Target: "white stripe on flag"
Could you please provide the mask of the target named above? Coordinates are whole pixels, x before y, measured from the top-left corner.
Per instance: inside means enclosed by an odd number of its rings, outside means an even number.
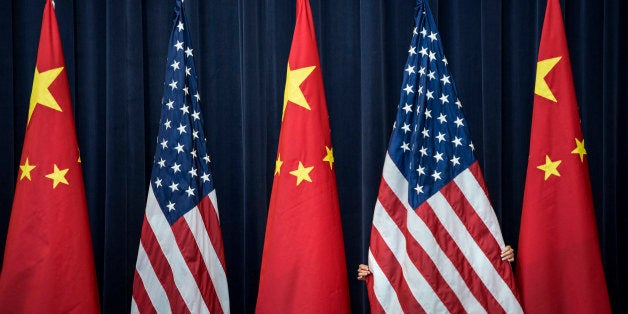
[[[443,252],[433,235],[425,224],[422,219],[413,212],[408,214],[408,229],[410,233],[422,247],[434,264],[438,271],[456,295],[467,312],[472,313],[486,313],[486,311],[470,290],[465,281],[445,252]]]
[[[220,217],[218,209],[217,200],[216,189],[213,189],[208,195],[211,202],[212,203],[214,212],[215,212],[218,219],[220,222]]]
[[[475,210],[477,214],[491,233],[501,248],[505,246],[500,227],[496,215],[484,190],[480,185],[469,169],[468,168],[453,179],[454,181],[470,204]]]
[[[184,217],[193,235],[198,246],[204,262],[210,276],[219,301],[222,309],[225,314],[231,313],[230,312],[228,289],[226,274],[224,271],[224,265],[221,265],[220,260],[212,244],[199,211],[198,207],[194,207],[193,209],[184,215]]]
[[[130,312],[133,314],[139,313],[139,310],[136,303],[134,299],[132,299],[131,310]]]
[[[163,214],[158,203],[151,186],[149,192],[147,200],[146,215],[148,221],[153,231],[161,249],[169,264],[172,270],[174,281],[179,291],[189,310],[194,313],[209,313],[209,312],[194,278],[183,257],[179,249],[170,225]]]
[[[369,250],[368,262],[373,278],[373,287],[375,295],[383,309],[384,309],[386,313],[403,313],[401,306],[395,291],[381,269],[371,251]]]
[[[373,225],[379,232],[381,236],[401,266],[404,279],[407,283],[414,297],[421,306],[428,312],[435,312],[439,313],[446,312],[447,309],[411,260],[406,249],[406,240],[403,234],[396,224],[384,209],[379,200],[376,204],[376,209],[374,213]]]
[[[156,274],[152,266],[141,241],[140,242],[137,260],[136,269],[143,283],[143,287],[151,302],[156,310],[161,313],[170,313],[171,309],[167,295]],[[138,307],[133,298],[133,300],[136,309]]]
[[[488,198],[484,190],[468,168],[454,179],[461,191],[492,234],[499,246],[503,248],[505,245],[497,218]],[[494,278],[495,282],[494,285],[499,287],[500,295],[493,295],[507,313],[524,313],[521,305],[511,289],[505,289],[504,286],[508,286],[501,276]]]
[[[483,283],[507,313],[522,312],[522,309],[512,291],[479,246],[475,241],[464,224],[455,213],[445,197],[440,193],[436,193],[426,201],[434,208],[434,211],[443,226],[445,227]],[[484,191],[475,191],[483,193],[484,195]]]

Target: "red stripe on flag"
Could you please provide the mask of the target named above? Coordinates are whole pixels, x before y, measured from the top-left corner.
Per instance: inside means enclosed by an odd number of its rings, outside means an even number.
[[[482,189],[487,197],[489,196],[488,189],[485,183],[481,169],[478,161],[476,161],[470,165],[467,169],[471,172]]]
[[[157,312],[152,303],[145,289],[144,284],[136,268],[135,271],[133,285],[133,298],[135,302],[140,313],[157,313]]]
[[[491,235],[490,231],[457,185],[453,182],[444,187],[441,192],[451,205],[451,200],[459,200],[459,203],[452,207],[457,215],[461,220],[475,241],[482,250],[514,295],[517,296],[517,291],[515,284],[514,275],[508,262],[500,260],[501,247],[495,238]],[[478,163],[476,162],[468,168],[483,189],[488,199],[488,196]]]
[[[188,313],[190,312],[177,287],[174,280],[174,276],[170,265],[162,251],[149,223],[145,215],[143,224],[141,238],[140,240],[145,250],[149,260],[160,282],[168,297],[172,312],[183,313]]]
[[[500,268],[494,257],[499,255],[500,249],[501,249],[499,245],[475,210],[465,197],[460,189],[453,180],[452,182],[442,188],[440,192],[445,198],[451,206],[454,212],[462,222],[471,236],[491,262],[496,269]]]
[[[457,270],[464,281],[464,283],[478,301],[489,313],[498,312],[504,312],[504,311],[484,284],[480,278],[447,230],[441,223],[431,207],[426,201],[415,211],[426,224],[435,238],[441,249],[447,256]],[[490,303],[485,301],[490,299]]]
[[[429,284],[432,289],[450,312],[456,312],[463,311],[464,307],[449,285],[444,279],[436,266],[424,250],[420,243],[415,240],[409,233],[407,227],[403,230],[406,238],[408,250],[408,254],[413,262]]]
[[[377,257],[376,259],[382,270],[394,289],[402,307],[405,313],[416,312],[425,313],[425,311],[417,301],[404,278],[401,265],[395,257],[393,253],[385,242],[376,228],[372,226],[370,247],[372,254]]]
[[[223,313],[217,294],[198,245],[192,231],[189,226],[186,220],[182,217],[171,226],[175,240],[188,267],[196,282],[204,301],[211,313]]]
[[[371,314],[386,314],[385,310],[380,303],[379,300],[375,294],[374,283],[374,281],[373,276],[368,276],[366,279],[368,297],[370,302],[370,310]]]
[[[407,226],[407,210],[387,184],[383,179],[379,193],[379,201],[396,223],[404,235],[406,242],[407,253],[412,261],[423,276],[430,286],[450,312],[458,312],[464,310],[464,307],[452,289],[442,276],[434,263],[425,251],[422,246],[410,233]]]
[[[198,205],[199,211],[210,239],[213,247],[220,261],[221,266],[226,275],[226,265],[225,261],[222,235],[219,218],[217,214],[217,209],[213,205],[210,200],[208,196],[205,196]]]

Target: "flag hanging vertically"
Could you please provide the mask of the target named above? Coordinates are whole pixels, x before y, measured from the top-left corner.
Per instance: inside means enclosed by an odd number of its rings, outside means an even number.
[[[0,283],[0,313],[98,313],[100,309],[87,206],[67,73],[55,11],[50,0],[45,4],[26,129],[8,232]]]
[[[161,115],[155,155],[138,253],[134,280],[131,312],[216,313],[230,313],[225,260],[216,194],[204,134],[200,108],[200,98],[191,45],[182,0],[176,0],[175,16],[169,42]]]
[[[297,0],[296,23],[288,61],[281,127],[265,236],[256,313],[348,313],[350,309],[343,238],[334,169],[334,159],[322,75],[309,0]]]
[[[609,299],[602,265],[584,141],[582,133],[567,44],[559,1],[548,0],[539,46],[529,154],[520,230],[516,273],[524,310],[530,313],[610,313]]]
[[[372,225],[368,261],[373,276],[366,277],[372,313],[444,313],[448,312],[489,313],[522,313],[517,297],[512,270],[508,262],[501,260],[500,253],[504,245],[499,224],[491,204],[480,167],[474,155],[473,147],[452,76],[442,49],[441,39],[427,2],[419,0],[415,9],[415,25],[404,71],[399,106],[384,164]]]

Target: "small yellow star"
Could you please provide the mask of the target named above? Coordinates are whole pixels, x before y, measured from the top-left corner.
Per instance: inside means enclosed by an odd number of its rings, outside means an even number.
[[[29,109],[28,121],[30,122],[30,120],[35,108],[38,104],[61,112],[62,110],[49,89],[50,86],[56,79],[62,71],[64,67],[59,67],[40,73],[36,67],[35,71],[31,95]]]
[[[287,67],[286,81],[283,105],[282,120],[287,106],[287,102],[289,101],[306,109],[311,110],[311,109],[300,87],[304,80],[312,73],[315,68],[315,66],[306,67],[298,69],[292,70],[291,71],[289,63]]]
[[[21,181],[25,176],[30,182],[31,180],[32,182],[30,172],[37,166],[31,165],[29,163],[28,157],[27,157],[24,164],[19,166],[22,172],[20,179]]]
[[[275,170],[274,175],[276,175],[280,174],[280,169],[283,163],[283,162],[280,157],[280,154],[278,154],[275,166]]]
[[[67,169],[59,170],[56,164],[54,164],[54,169],[53,173],[51,173],[45,176],[45,177],[53,180],[53,190],[60,183],[64,184],[69,185],[68,181],[66,180],[65,176],[69,169]]]
[[[329,149],[326,145],[325,150],[326,148],[326,155],[323,159],[323,161],[329,162],[330,169],[333,169],[334,158],[333,153],[333,148]]]
[[[580,155],[581,162],[583,162],[583,156],[587,154],[586,150],[584,146],[584,139],[581,141],[580,142],[577,138],[575,139],[576,143],[576,147],[571,153]]]
[[[535,94],[557,103],[557,101],[552,92],[545,79],[546,76],[561,59],[563,57],[557,57],[553,58],[547,59],[537,62],[537,69],[535,87]]]
[[[290,172],[290,174],[291,174],[297,177],[297,181],[296,185],[298,186],[303,180],[305,180],[309,182],[313,182],[312,181],[309,175],[309,174],[313,169],[315,167],[304,167],[302,163],[303,162],[299,162],[299,165],[297,169]]]
[[[557,160],[559,161],[553,161],[548,157],[550,156],[546,155],[546,160],[545,164],[536,167],[539,169],[545,172],[545,178],[543,179],[547,180],[551,175],[561,176],[557,169],[560,164],[563,161]]]

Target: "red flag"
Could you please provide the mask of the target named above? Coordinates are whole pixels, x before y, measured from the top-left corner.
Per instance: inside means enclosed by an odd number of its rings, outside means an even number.
[[[582,134],[567,45],[559,1],[548,0],[538,55],[537,70],[529,156],[523,205],[516,274],[523,300],[524,311],[531,313],[610,313],[610,307],[601,259],[584,142]]]
[[[333,148],[331,143],[329,123],[317,46],[311,12],[308,0],[297,0],[296,24],[288,62],[282,121],[275,170],[275,174],[269,209],[262,261],[256,313],[346,313],[350,311],[347,277],[341,223],[334,170]]]
[[[7,239],[2,272],[0,276],[0,307],[3,313],[99,313],[98,294],[85,194],[66,69],[55,13],[49,0],[45,6],[29,110],[28,120]]]

